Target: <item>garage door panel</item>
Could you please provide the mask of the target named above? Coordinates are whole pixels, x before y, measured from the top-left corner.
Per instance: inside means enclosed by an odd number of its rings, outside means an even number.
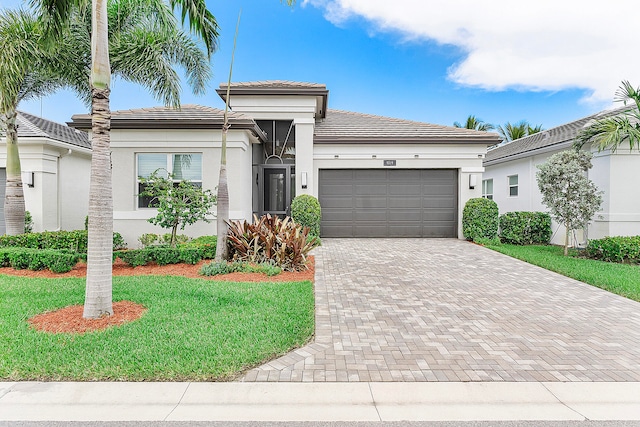
[[[355,207],[359,209],[386,209],[388,206],[388,201],[387,197],[374,197],[370,196],[368,197],[361,197],[357,196],[355,199]]]
[[[379,169],[355,170],[321,170],[319,176],[319,197],[322,208],[321,235],[327,237],[457,237],[457,170],[427,170]]]

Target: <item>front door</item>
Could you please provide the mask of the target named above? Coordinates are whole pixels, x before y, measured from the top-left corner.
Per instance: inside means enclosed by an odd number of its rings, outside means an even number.
[[[291,201],[295,196],[295,165],[291,164],[279,164],[277,165],[260,165],[259,174],[260,210],[260,215],[268,214],[282,216],[290,216],[290,211]]]

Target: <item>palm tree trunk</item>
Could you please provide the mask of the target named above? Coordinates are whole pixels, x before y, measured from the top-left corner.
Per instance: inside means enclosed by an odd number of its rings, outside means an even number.
[[[113,211],[110,148],[110,120],[111,116],[109,102],[110,69],[108,52],[106,0],[93,0],[92,19],[92,72],[91,76],[92,94],[92,156],[89,201],[88,240],[86,291],[83,318],[98,318],[113,315],[112,298]]]
[[[217,225],[217,239],[215,260],[219,262],[228,258],[227,238],[229,214],[229,199],[228,184],[226,166],[226,136],[227,130],[223,128],[222,157],[220,168],[217,197],[217,217],[216,221]]]
[[[7,153],[6,166],[6,188],[4,204],[4,209],[6,229],[6,234],[11,235],[24,234],[25,206],[21,172],[21,167],[18,146],[16,122],[17,112],[14,110],[7,114],[6,123],[6,149]]]

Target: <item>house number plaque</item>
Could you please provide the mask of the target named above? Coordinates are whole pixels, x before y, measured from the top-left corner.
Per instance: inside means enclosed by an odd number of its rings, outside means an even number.
[[[396,160],[383,160],[383,165],[386,166],[396,166]]]

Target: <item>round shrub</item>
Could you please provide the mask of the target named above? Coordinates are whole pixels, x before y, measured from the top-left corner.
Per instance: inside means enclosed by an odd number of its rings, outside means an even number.
[[[295,197],[291,205],[291,211],[293,220],[297,223],[303,226],[309,227],[310,230],[309,235],[315,237],[320,237],[321,208],[318,199],[313,196],[307,194],[303,194]]]
[[[463,217],[462,221],[463,229],[463,236],[468,240],[474,241],[478,239],[494,239],[498,237],[499,219],[499,213],[497,204],[492,200],[484,198],[472,198],[467,201],[463,210]]]

